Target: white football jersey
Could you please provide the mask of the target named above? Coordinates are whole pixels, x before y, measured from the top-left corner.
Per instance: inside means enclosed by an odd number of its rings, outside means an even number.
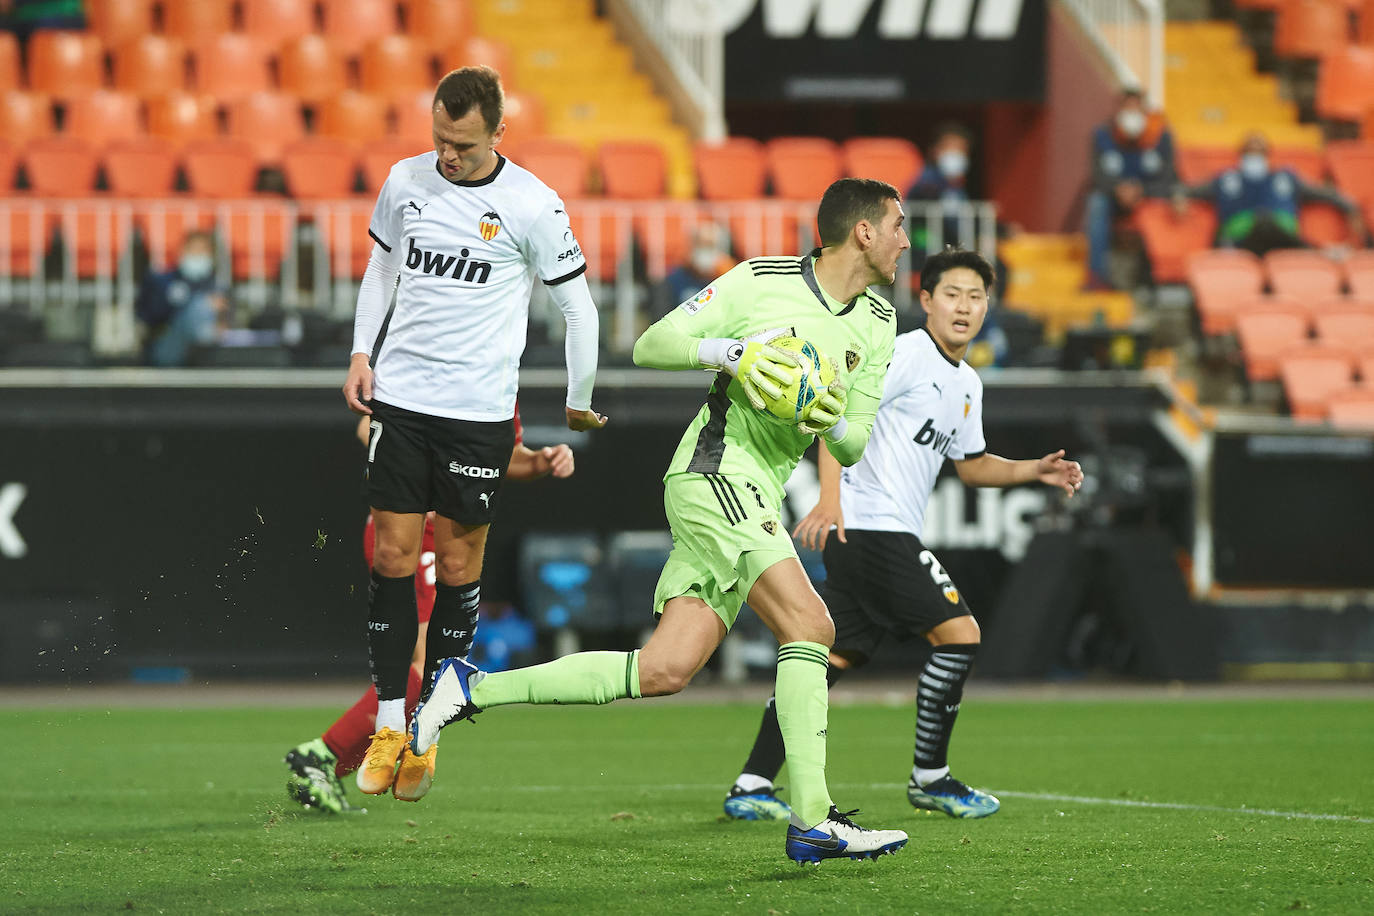
[[[871,437],[859,462],[842,470],[840,494],[845,527],[858,530],[897,531],[921,536],[926,507],[944,459],[960,460],[978,457],[986,451],[982,425],[982,383],[975,370],[966,363],[951,361],[923,327],[898,336]]]
[[[585,271],[586,263],[560,197],[530,172],[499,155],[492,174],[476,181],[450,182],[438,172],[436,151],[396,162],[380,192],[368,231],[375,241],[398,259],[400,271],[393,312],[380,349],[374,349],[374,397],[387,404],[435,416],[480,421],[508,420],[515,411],[519,361],[525,347],[529,300],[535,274],[550,286],[573,279]]]

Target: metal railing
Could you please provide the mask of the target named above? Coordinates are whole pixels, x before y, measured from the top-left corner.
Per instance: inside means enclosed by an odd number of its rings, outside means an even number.
[[[1071,11],[1108,61],[1121,84],[1139,87],[1145,92],[1152,107],[1162,109],[1165,103],[1164,30],[1164,10],[1162,0],[1064,0],[1065,7]]]
[[[724,27],[719,4],[713,0],[621,0],[622,4],[635,18],[639,26],[656,47],[681,87],[702,113],[702,126],[698,139],[712,141],[724,138],[727,133],[724,115]]]

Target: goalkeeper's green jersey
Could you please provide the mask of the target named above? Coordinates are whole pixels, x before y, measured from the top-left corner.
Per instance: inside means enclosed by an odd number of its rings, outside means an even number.
[[[853,457],[843,464],[856,462],[870,433],[894,347],[896,310],[885,300],[867,289],[848,303],[835,300],[822,289],[813,271],[819,248],[806,257],[753,258],[736,266],[648,329],[635,348],[636,362],[661,368],[701,367],[696,355],[701,338],[742,338],[768,329],[785,328],[792,335],[808,340],[833,360],[850,393],[846,409],[848,431],[841,442]],[[664,477],[687,472],[743,477],[761,486],[776,506],[782,502],[784,484],[814,437],[753,409],[738,381],[722,370],[716,374],[706,402],[687,429]]]

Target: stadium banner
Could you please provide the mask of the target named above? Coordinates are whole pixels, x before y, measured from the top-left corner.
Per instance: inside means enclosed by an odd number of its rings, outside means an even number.
[[[725,88],[727,101],[835,101],[967,103],[993,101],[1042,101],[1045,87],[1046,0],[738,0],[725,7]]]
[[[224,676],[344,677],[366,671],[366,573],[362,557],[364,448],[355,437],[356,418],[344,409],[334,372],[240,370],[168,370],[164,386],[6,386],[0,378],[0,421],[6,444],[0,459],[0,680],[120,678],[168,669]],[[986,374],[985,425],[989,449],[1008,456],[1038,456],[1062,446],[1085,463],[1100,484],[1068,503],[1042,486],[972,492],[947,475],[937,486],[928,517],[927,539],[981,615],[992,615],[1002,582],[1039,530],[1160,523],[1179,547],[1191,541],[1191,486],[1181,459],[1150,424],[1161,397],[1149,384],[1030,382],[1010,371]],[[524,607],[533,597],[520,572],[531,534],[583,534],[607,557],[622,533],[664,531],[661,478],[688,420],[700,408],[710,376],[683,373],[678,387],[646,387],[641,373],[620,385],[610,368],[601,372],[597,404],[613,421],[597,433],[570,433],[564,424],[562,371],[520,391],[527,440],[533,447],[569,441],[576,453],[576,475],[568,481],[509,482],[490,535],[483,584],[484,600]],[[814,464],[808,459],[790,484],[788,523],[810,509],[817,493]],[[649,607],[624,608],[623,619],[637,631],[649,623]],[[643,557],[645,540],[631,538],[629,557]],[[212,383],[233,376],[246,386]]]

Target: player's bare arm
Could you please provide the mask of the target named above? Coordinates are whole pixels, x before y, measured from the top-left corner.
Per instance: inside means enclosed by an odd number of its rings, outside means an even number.
[[[575,431],[583,431],[599,429],[605,426],[609,418],[591,409],[576,410],[570,407],[566,411],[568,429]]]
[[[1072,497],[1082,484],[1083,474],[1078,462],[1066,459],[1064,450],[1060,449],[1039,459],[1011,460],[987,453],[975,458],[955,462],[956,470],[962,482],[972,487],[1006,487],[1038,481],[1064,490],[1068,497]]]
[[[373,372],[369,364],[369,355],[365,353],[354,353],[351,358],[348,373],[342,390],[349,409],[366,416],[372,413],[371,409],[365,402],[372,399]]]
[[[567,478],[574,473],[574,457],[571,448],[566,444],[560,444],[539,449],[531,449],[522,444],[517,444],[513,449],[507,472],[508,480],[532,480],[551,475],[556,478]]]
[[[823,550],[833,526],[836,530],[836,536],[841,543],[846,541],[840,497],[840,483],[841,465],[824,447],[818,451],[818,473],[820,485],[820,497],[817,503],[804,518],[799,521],[792,533],[793,537],[807,549]]]

